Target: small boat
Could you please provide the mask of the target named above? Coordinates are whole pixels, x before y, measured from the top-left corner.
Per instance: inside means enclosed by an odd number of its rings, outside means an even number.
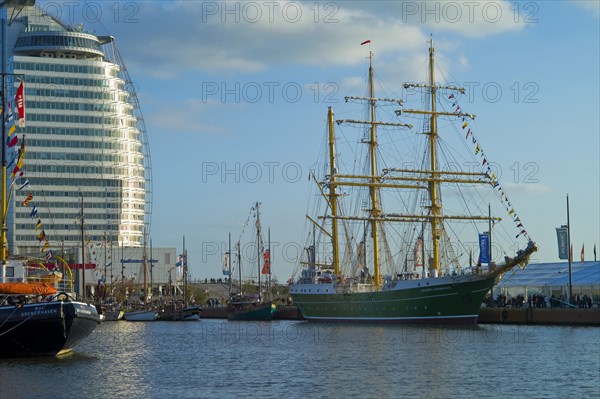
[[[201,316],[201,310],[202,310],[200,306],[189,306],[181,310],[181,321],[191,321],[200,320]]]
[[[123,317],[126,321],[156,321],[158,318],[158,312],[151,310],[141,310],[137,311],[126,312]]]
[[[239,293],[233,293],[230,286],[230,297],[227,306],[227,316],[228,320],[260,321],[271,321],[273,317],[276,307],[271,300],[266,300],[262,295],[261,274],[265,274],[269,276],[269,285],[268,290],[270,290],[270,275],[271,271],[270,258],[270,249],[265,250],[263,246],[263,241],[261,233],[260,214],[259,209],[260,203],[257,202],[251,209],[251,213],[255,214],[255,221],[257,245],[258,290],[258,293],[253,293],[243,292],[240,241],[237,242],[237,251],[239,278]],[[231,258],[227,255],[228,271],[229,276],[231,276]],[[263,263],[262,269],[261,262]]]
[[[104,317],[104,321],[117,321],[123,319],[124,315],[125,314],[123,310],[107,310],[102,313]]]
[[[228,320],[245,321],[271,321],[276,308],[275,304],[269,301],[262,301],[256,296],[243,294],[241,295],[236,295],[230,298],[227,308],[227,316]]]

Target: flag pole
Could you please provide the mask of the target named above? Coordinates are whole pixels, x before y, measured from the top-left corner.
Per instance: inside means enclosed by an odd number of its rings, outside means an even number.
[[[572,290],[572,255],[573,257],[572,251],[570,233],[570,223],[569,202],[569,198],[568,193],[566,197],[567,209],[567,246],[569,253],[568,259],[569,263],[569,297],[568,301],[571,306]]]

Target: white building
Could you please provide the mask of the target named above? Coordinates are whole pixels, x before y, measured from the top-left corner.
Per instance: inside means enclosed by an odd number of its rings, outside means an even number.
[[[115,247],[142,247],[150,229],[151,203],[151,171],[147,138],[137,99],[112,37],[89,34],[82,26],[72,27],[45,13],[31,2],[13,1],[1,1],[3,33],[2,40],[4,71],[15,76],[8,76],[7,98],[11,100],[21,79],[25,81],[26,126],[18,129],[17,134],[26,141],[25,174],[14,186],[29,180],[29,188],[13,192],[7,216],[8,246],[11,255],[43,257],[47,250],[66,254],[72,261],[81,263],[81,246],[86,246],[86,262],[93,262],[92,249],[105,241],[112,242]],[[81,212],[83,208],[84,240],[81,236]],[[26,206],[22,203],[31,192],[33,198]],[[34,205],[38,215],[30,216]],[[43,229],[45,238],[38,239]],[[46,238],[49,245],[44,249]],[[41,228],[35,228],[41,221]]]

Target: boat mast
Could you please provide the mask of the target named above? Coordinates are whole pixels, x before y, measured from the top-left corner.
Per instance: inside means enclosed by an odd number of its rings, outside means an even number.
[[[429,57],[429,79],[431,99],[430,134],[429,133],[430,156],[430,163],[431,179],[428,184],[430,199],[430,208],[432,216],[430,220],[432,235],[432,246],[433,264],[431,265],[435,277],[439,268],[439,244],[440,234],[441,198],[438,199],[438,185],[439,173],[437,173],[437,124],[436,101],[436,92],[434,70],[434,53],[433,40],[431,36],[430,40]]]
[[[335,141],[334,120],[334,116],[331,106],[328,109],[329,144],[330,181],[332,184],[329,185],[329,203],[331,207],[332,223],[332,234],[333,256],[334,275],[338,276],[340,271],[339,266],[338,237],[337,212],[337,203],[335,186],[335,176],[336,172],[335,161]]]
[[[84,211],[83,198],[83,194],[81,191],[79,192],[81,199],[81,209],[80,213],[81,223],[80,230],[81,228],[81,244],[82,266],[82,297],[84,301],[86,297],[86,292],[85,269],[85,249],[84,226]]]
[[[261,230],[260,226],[259,205],[259,201],[256,204],[256,222],[257,244],[257,259],[258,281],[258,301],[261,302],[261,270],[260,266],[261,254],[261,242],[260,238]]]
[[[267,268],[268,274],[268,299],[270,303],[272,299],[271,296],[271,257],[270,236],[270,226],[268,229],[268,270]]]
[[[231,297],[232,291],[232,276],[231,269],[232,271],[231,262],[231,233],[229,233],[228,238],[228,247],[229,249],[227,253],[228,257],[228,266],[229,274],[228,278],[229,282],[229,294]]]
[[[240,242],[239,239],[236,245],[237,245],[237,253],[239,277],[239,291],[240,297],[243,293],[242,274],[241,252],[240,246]]]
[[[378,229],[378,219],[382,213],[379,208],[376,183],[377,169],[376,152],[377,142],[375,112],[375,106],[376,100],[374,94],[373,69],[372,63],[373,53],[371,50],[369,53],[369,68],[370,122],[369,156],[370,160],[371,181],[372,185],[369,187],[371,203],[371,224],[373,244],[373,249],[374,283],[375,287],[379,287],[380,283]]]
[[[183,303],[184,308],[187,307],[187,275],[188,271],[187,256],[187,251],[185,247],[185,236],[183,236],[183,299],[184,305]]]
[[[146,245],[146,241],[145,230],[144,228],[143,238],[144,242],[143,243],[143,252],[142,256],[143,270],[143,283],[144,301],[143,299],[144,306],[144,310],[147,310],[147,272]]]

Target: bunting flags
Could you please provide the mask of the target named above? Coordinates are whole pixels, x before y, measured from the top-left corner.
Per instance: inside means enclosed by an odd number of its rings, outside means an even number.
[[[473,130],[469,127],[465,136],[465,140],[468,140],[469,136],[471,136],[471,141],[474,146],[474,154],[480,156],[482,161],[481,165],[483,173],[487,176],[489,183],[497,192],[509,215],[513,217],[513,221],[519,231],[515,238],[519,238],[522,234],[526,239],[530,240],[528,233],[524,228],[517,214],[505,193],[503,188],[497,180],[483,149],[475,136]],[[463,130],[469,126],[469,124],[466,119],[467,117],[474,121],[475,115],[465,112],[461,112],[461,108],[458,101],[452,93],[447,97],[455,108],[456,116],[460,118],[463,122],[461,126]]]
[[[26,149],[25,136],[23,136],[18,148],[19,137],[16,133],[17,128],[22,128],[26,126],[25,87],[25,81],[21,80],[15,94],[14,105],[12,101],[7,101],[7,110],[4,121],[6,128],[7,135],[5,144],[9,149],[13,147],[12,153],[7,155],[11,156],[10,161],[7,165],[7,169],[12,170],[9,178],[13,180],[10,189],[13,190],[15,185],[17,186],[16,190],[21,191],[31,185],[28,178],[21,182],[17,180],[25,176],[24,170]],[[35,226],[35,231],[40,231],[35,235],[40,243],[44,242],[40,252],[45,254],[47,261],[52,258],[52,251],[46,252],[49,246],[49,242],[46,236],[41,219],[38,217]],[[22,204],[25,208],[33,199],[33,193],[29,192]],[[37,207],[33,206],[29,216],[33,219],[37,217],[38,213]],[[13,114],[13,105],[16,112]]]
[[[23,203],[23,206],[27,206],[29,202],[33,199],[33,194],[30,192],[26,198]],[[35,210],[35,207],[34,208]]]
[[[25,180],[25,182],[18,188],[16,189],[19,191],[26,187],[29,187],[30,183],[29,184],[29,180]]]

